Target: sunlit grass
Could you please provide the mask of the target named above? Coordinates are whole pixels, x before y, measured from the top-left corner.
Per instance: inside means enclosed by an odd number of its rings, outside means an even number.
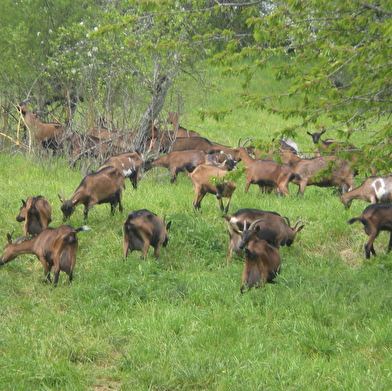
[[[360,224],[349,226],[347,220],[360,214],[366,205],[363,201],[354,202],[350,210],[345,210],[334,190],[310,186],[303,197],[296,196],[297,186],[290,184],[291,198],[260,194],[257,186],[251,186],[248,194],[244,194],[244,178],[239,179],[229,213],[247,207],[276,211],[294,221],[301,219],[305,225],[292,246],[281,248],[282,271],[275,284],[240,294],[243,260],[238,256],[227,262],[228,234],[214,195],[206,195],[200,211],[193,211],[193,191],[191,181],[185,174],[180,174],[176,183],[170,184],[168,170],[158,169],[146,173],[135,191],[128,182],[123,195],[124,214],[117,212],[111,217],[109,205],[96,205],[89,214],[90,231],[79,233],[79,249],[73,284],[62,272],[57,289],[45,283],[42,265],[33,255],[22,255],[0,269],[0,329],[0,360],[3,370],[0,375],[0,388],[6,390],[276,390],[306,389],[313,390],[387,390],[392,388],[391,352],[392,270],[391,256],[385,253],[389,237],[384,231],[375,241],[377,256],[365,261],[363,246],[367,239]],[[53,226],[63,224],[58,194],[71,195],[82,179],[80,168],[69,169],[66,159],[60,158],[48,162],[8,151],[0,155],[1,172],[0,203],[0,246],[5,245],[7,233],[15,229],[14,237],[22,233],[22,225],[15,220],[22,198],[40,193],[51,201],[53,209]],[[195,104],[184,117],[187,128],[204,131],[212,139],[231,145],[250,136],[267,138],[283,124],[276,116],[244,109],[218,123],[211,120],[200,121],[196,110],[201,107],[230,104],[231,97],[225,100],[217,94]],[[172,222],[169,243],[156,261],[150,251],[146,260],[140,260],[140,253],[135,252],[122,259],[122,225],[129,211],[146,208]],[[82,207],[78,207],[68,223],[76,227],[85,224]],[[305,135],[299,140],[301,145],[311,147],[310,137]],[[225,91],[225,80],[218,80],[219,91]]]

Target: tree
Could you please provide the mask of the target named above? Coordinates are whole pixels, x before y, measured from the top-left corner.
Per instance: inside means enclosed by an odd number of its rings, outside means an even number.
[[[153,123],[164,105],[167,92],[181,76],[198,78],[199,67],[206,57],[217,51],[221,44],[235,37],[237,48],[252,42],[251,27],[245,24],[246,17],[259,15],[264,1],[253,2],[260,7],[251,7],[246,1],[240,0],[235,4],[219,4],[213,0],[163,0],[159,1],[141,0],[137,2],[126,0],[87,0],[81,3],[64,0],[53,1],[25,0],[16,3],[10,0],[3,0],[0,28],[4,60],[0,64],[0,99],[16,102],[31,96],[35,96],[39,116],[55,110],[54,117],[75,130],[86,131],[102,119],[112,127],[123,129],[139,129],[134,141],[136,149],[143,146]],[[21,24],[18,15],[26,15]],[[47,115],[46,120],[54,119]]]
[[[281,130],[276,136],[293,136],[304,127],[311,125],[317,128],[338,130],[341,136],[347,139],[355,132],[368,132],[369,138],[360,161],[362,165],[389,172],[392,152],[392,124],[390,118],[392,107],[392,69],[391,64],[392,10],[392,1],[388,0],[381,3],[375,0],[366,0],[360,1],[348,0],[344,2],[324,0],[287,0],[278,4],[267,17],[263,15],[248,18],[247,23],[252,29],[255,43],[242,48],[240,52],[231,50],[230,44],[220,53],[215,56],[214,62],[223,65],[238,66],[230,73],[243,74],[248,86],[257,71],[267,65],[270,58],[280,57],[284,60],[275,70],[276,80],[287,79],[290,83],[290,87],[287,91],[268,96],[244,92],[240,101],[259,109],[268,109],[286,118],[294,117],[302,119],[299,125]],[[277,109],[272,102],[283,97],[296,97],[288,107]],[[252,66],[241,67],[244,58],[252,60]]]

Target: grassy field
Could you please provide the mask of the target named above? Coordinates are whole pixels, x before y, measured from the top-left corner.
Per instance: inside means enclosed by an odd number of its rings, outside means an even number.
[[[215,198],[209,194],[203,201],[201,212],[194,212],[192,207],[193,193],[191,180],[181,173],[177,182],[170,185],[168,170],[156,169],[145,174],[136,191],[128,184],[123,196],[124,213],[111,216],[109,205],[98,205],[90,211],[88,223],[91,230],[79,233],[79,249],[73,284],[61,273],[57,289],[45,283],[41,264],[33,255],[23,255],[0,268],[0,340],[0,390],[152,390],[156,391],[181,390],[392,390],[392,368],[391,363],[392,259],[385,252],[389,236],[383,231],[375,243],[377,256],[365,261],[363,246],[367,239],[360,224],[349,226],[347,220],[360,214],[366,205],[363,201],[354,201],[350,210],[345,210],[335,190],[309,187],[303,197],[296,196],[297,186],[290,185],[291,198],[259,194],[257,187],[252,185],[248,194],[244,194],[244,178],[238,181],[229,213],[247,207],[276,211],[294,221],[301,219],[306,224],[291,248],[281,248],[283,268],[276,284],[240,293],[243,258],[226,259],[228,240],[226,225]],[[66,159],[47,160],[27,156],[11,148],[0,153],[0,236],[5,246],[7,233],[15,229],[14,238],[22,233],[22,225],[15,220],[23,197],[42,194],[51,201],[53,209],[53,228],[63,223],[57,194],[70,195],[82,179],[80,168],[69,169]],[[194,99],[184,117],[183,125],[217,141],[235,145],[239,137],[268,137],[284,124],[279,118],[246,109],[218,123],[208,120],[200,122],[197,110],[228,104],[233,96],[218,97],[223,91],[234,95],[235,84],[221,79],[204,98]],[[140,253],[133,252],[124,262],[122,258],[122,225],[129,211],[146,208],[171,221],[169,246],[162,249],[160,259],[154,260],[151,250],[146,260],[140,260]],[[75,227],[85,224],[80,206],[68,222]],[[304,133],[297,140],[301,149],[311,149],[311,139]]]

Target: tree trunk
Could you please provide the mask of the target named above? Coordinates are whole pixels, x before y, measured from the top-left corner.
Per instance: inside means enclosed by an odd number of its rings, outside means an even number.
[[[171,78],[166,75],[160,75],[155,83],[152,98],[145,112],[144,113],[139,126],[139,129],[133,141],[133,146],[135,150],[144,151],[145,149],[146,143],[151,134],[153,125],[155,120],[162,109],[166,98],[167,92],[172,83]]]

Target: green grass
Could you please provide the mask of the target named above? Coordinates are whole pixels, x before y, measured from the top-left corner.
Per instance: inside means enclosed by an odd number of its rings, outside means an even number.
[[[124,213],[111,216],[109,205],[96,205],[89,214],[90,231],[79,233],[79,249],[73,284],[61,273],[57,289],[45,283],[42,265],[33,255],[22,255],[0,269],[0,342],[0,390],[160,390],[378,390],[392,390],[391,348],[392,274],[392,256],[385,254],[389,236],[383,231],[375,242],[377,256],[365,261],[363,246],[367,239],[360,224],[348,225],[346,220],[360,214],[366,205],[363,201],[354,201],[350,210],[346,211],[334,190],[308,187],[303,198],[296,196],[297,186],[290,185],[291,198],[260,194],[256,186],[251,186],[248,194],[244,194],[244,178],[239,179],[229,212],[246,207],[277,211],[294,222],[300,218],[306,224],[291,248],[280,248],[283,267],[277,283],[240,294],[243,259],[226,260],[228,241],[225,223],[215,198],[208,194],[202,202],[201,212],[193,212],[193,190],[189,177],[180,173],[177,183],[170,184],[168,170],[156,169],[145,174],[136,191],[128,184],[123,196]],[[23,197],[41,194],[51,201],[53,209],[53,227],[63,224],[57,194],[70,195],[82,179],[79,167],[71,171],[63,158],[48,162],[14,152],[10,148],[0,155],[1,186],[0,191],[0,236],[5,246],[7,233],[15,229],[14,238],[22,233],[22,225],[15,221]],[[134,252],[122,261],[122,225],[128,212],[145,207],[172,222],[169,244],[155,261],[151,249],[146,260],[140,260],[140,253]],[[267,137],[281,125],[281,120],[265,113],[245,110],[218,123],[209,120],[199,122],[196,104],[186,117],[188,129],[203,130],[209,138],[231,144],[250,135]],[[82,207],[78,207],[68,223],[77,228],[84,224]],[[310,136],[303,135],[300,141],[303,146],[311,146]],[[212,96],[206,105],[218,102],[218,96]],[[227,80],[217,86],[224,92]],[[220,100],[222,106],[231,102]]]

